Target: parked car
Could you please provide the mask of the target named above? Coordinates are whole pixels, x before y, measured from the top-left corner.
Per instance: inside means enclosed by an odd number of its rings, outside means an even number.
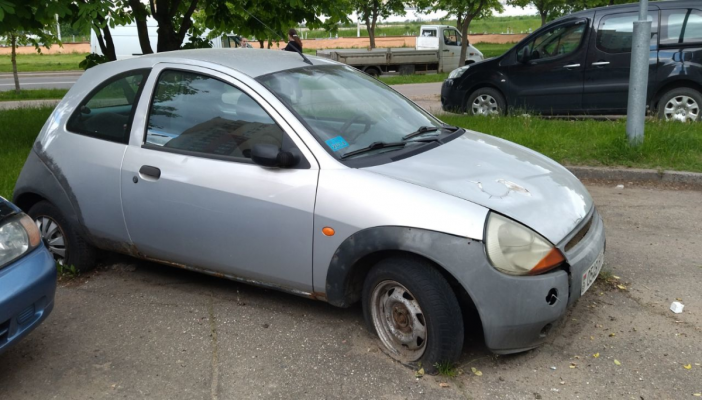
[[[41,241],[43,236],[52,247],[58,243],[50,236],[59,230],[58,225],[44,225],[39,228],[23,211],[0,196],[0,354],[5,351],[24,337],[46,319],[53,309],[56,286],[56,267],[52,256]]]
[[[450,72],[459,67],[462,36],[455,27],[442,25],[423,25],[420,29],[420,34],[416,39],[415,48],[386,48],[364,49],[325,49],[316,51],[316,55],[353,66],[375,77],[385,73],[397,73],[409,75],[419,72],[424,73],[429,71],[444,72]],[[467,45],[465,63],[467,65],[483,60],[485,56],[477,49],[469,43]]]
[[[487,346],[497,353],[520,352],[540,345],[574,302],[592,285],[604,260],[604,226],[585,187],[567,170],[546,157],[508,141],[446,125],[379,81],[347,65],[294,53],[248,49],[173,51],[105,64],[87,70],[57,106],[40,133],[17,181],[13,199],[34,218],[45,218],[59,226],[66,247],[54,250],[56,261],[85,270],[94,264],[95,247],[316,299],[344,308],[361,300],[368,325],[394,358],[432,368],[436,362],[456,360],[461,351],[464,336],[463,307],[475,307],[480,316]]]
[[[478,115],[501,114],[510,109],[524,110],[548,114],[626,114],[628,94],[633,22],[638,19],[638,3],[632,4],[592,9],[572,14],[553,21],[527,37],[502,56],[455,70],[443,84],[441,98],[443,109]],[[702,5],[699,1],[666,1],[649,3],[649,18],[652,22],[647,103],[650,112],[665,120],[699,121],[702,102]]]

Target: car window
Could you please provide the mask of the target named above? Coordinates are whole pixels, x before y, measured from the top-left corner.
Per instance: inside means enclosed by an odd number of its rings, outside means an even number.
[[[437,31],[434,29],[428,29],[422,31],[422,37],[436,37],[437,35]]]
[[[169,149],[223,157],[250,158],[252,147],[256,144],[272,144],[282,148],[283,131],[257,102],[245,93],[233,86],[216,79],[204,75],[182,71],[169,70],[164,72],[159,76],[149,113],[146,137],[146,145]]]
[[[631,52],[633,26],[633,22],[638,20],[638,13],[621,13],[606,16],[601,19],[599,24],[596,43],[597,48],[608,53],[627,53]],[[650,12],[647,19],[652,22],[652,44],[655,44],[655,36],[657,29],[656,18]]]
[[[661,45],[698,43],[702,42],[702,12],[696,10],[681,9],[677,10],[664,10],[662,13],[661,34],[660,41]]]
[[[109,80],[102,84],[82,101],[77,109],[69,120],[66,128],[70,131],[106,140],[127,143],[131,124],[132,114],[142,88],[142,84],[148,74],[148,70],[138,70],[122,74]]]
[[[459,33],[455,30],[451,29],[447,29],[443,31],[445,45],[449,45],[457,46],[461,45],[460,37]]]
[[[579,46],[583,37],[585,26],[584,22],[579,24],[564,25],[558,26],[539,35],[519,50],[519,54],[529,54],[529,60],[546,59],[566,55],[575,51]]]

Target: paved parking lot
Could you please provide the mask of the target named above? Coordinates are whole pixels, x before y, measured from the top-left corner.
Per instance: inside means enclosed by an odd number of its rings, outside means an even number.
[[[599,282],[572,308],[563,327],[554,332],[546,346],[518,355],[496,357],[486,350],[479,332],[469,327],[457,377],[415,377],[415,372],[388,359],[365,329],[359,306],[341,310],[325,304],[121,256],[109,257],[97,271],[62,285],[57,294],[55,311],[45,323],[18,345],[0,357],[0,399],[67,399],[139,398],[160,399],[328,398],[375,398],[384,399],[425,398],[592,399],[684,399],[702,391],[702,295],[698,287],[702,279],[702,194],[698,191],[626,186],[617,190],[613,184],[588,186],[606,223],[608,239],[605,269],[618,276],[626,291]],[[677,297],[685,304],[684,314],[674,314],[667,309]],[[472,373],[471,367],[482,372],[481,377]]]

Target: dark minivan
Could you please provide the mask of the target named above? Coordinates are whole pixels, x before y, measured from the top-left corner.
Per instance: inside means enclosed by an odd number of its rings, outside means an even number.
[[[443,109],[477,115],[501,114],[511,109],[547,114],[626,114],[629,78],[633,23],[638,17],[638,3],[587,10],[562,17],[537,30],[501,56],[454,70],[442,86],[441,97]],[[650,47],[648,93],[647,102],[650,112],[665,120],[699,121],[702,98],[702,1],[668,1],[649,3],[649,20],[653,21]]]

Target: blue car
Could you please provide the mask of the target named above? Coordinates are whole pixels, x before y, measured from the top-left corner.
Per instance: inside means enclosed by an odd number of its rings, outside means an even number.
[[[39,325],[50,313],[53,307],[56,288],[56,273],[55,261],[42,242],[42,235],[34,221],[13,204],[0,197],[0,354],[6,350]]]

